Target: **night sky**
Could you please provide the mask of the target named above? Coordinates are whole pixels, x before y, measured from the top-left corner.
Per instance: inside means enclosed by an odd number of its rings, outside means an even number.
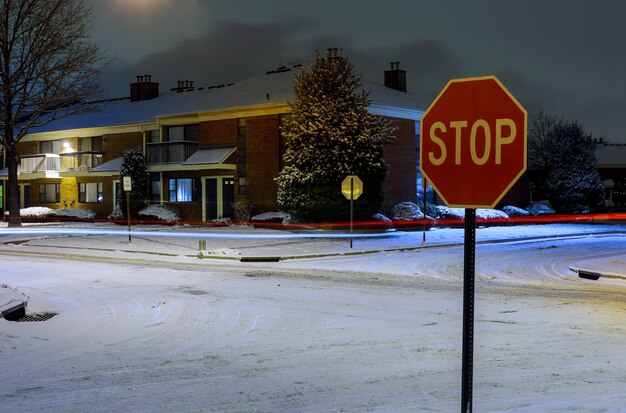
[[[406,71],[409,91],[433,99],[450,78],[496,75],[526,108],[531,115],[539,110],[581,122],[589,133],[613,142],[626,142],[622,124],[626,110],[626,2],[597,0],[453,1],[385,0],[314,0],[307,2],[288,0],[88,0],[93,6],[93,38],[114,60],[101,80],[113,96],[128,95],[128,86],[138,74],[151,74],[164,90],[174,86],[177,80],[193,80],[195,84],[208,86],[239,81],[282,65],[311,62],[317,50],[324,51],[330,47],[340,48],[366,80],[381,82],[390,61],[400,61]]]

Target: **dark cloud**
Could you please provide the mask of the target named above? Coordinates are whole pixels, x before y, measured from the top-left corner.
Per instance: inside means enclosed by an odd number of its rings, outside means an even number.
[[[464,66],[462,59],[454,54],[448,46],[438,40],[423,40],[409,43],[403,46],[375,49],[356,49],[348,55],[355,64],[365,79],[383,83],[383,72],[390,68],[389,62],[399,61],[402,69],[407,71],[407,87],[410,92],[434,98],[445,85],[449,79],[463,76]]]
[[[539,110],[578,120],[592,133],[626,141],[620,121],[626,109],[626,83],[623,78],[626,67],[626,54],[621,52],[623,40],[626,36],[626,2],[569,0],[506,2],[479,0],[468,2],[429,2],[409,0],[389,0],[383,6],[372,0],[322,0],[304,3],[285,0],[276,0],[271,8],[262,2],[235,2],[223,0],[189,0],[187,9],[164,28],[154,21],[167,23],[171,8],[150,8],[153,18],[143,20],[143,26],[136,29],[137,13],[120,22],[122,0],[96,3],[110,14],[103,13],[101,37],[112,39],[104,47],[126,56],[107,72],[102,81],[117,95],[128,94],[128,84],[139,74],[151,74],[164,88],[174,86],[177,80],[194,80],[197,84],[208,85],[238,81],[278,66],[312,61],[316,49],[322,51],[329,47],[341,48],[366,80],[382,82],[390,61],[400,61],[407,74],[408,87],[410,91],[432,99],[451,78],[496,74],[531,114]],[[139,40],[130,38],[126,44],[120,43],[119,37],[137,31]],[[185,40],[165,41],[164,32]],[[128,50],[137,52],[129,64]],[[179,2],[161,0],[170,7]]]
[[[160,82],[163,87],[174,87],[177,80],[193,80],[196,85],[211,85],[238,81],[284,64],[291,64],[300,57],[291,57],[286,39],[303,25],[303,22],[292,22],[288,24],[270,24],[258,25],[228,22],[219,24],[202,36],[197,38],[180,41],[177,45],[161,52],[152,54],[130,65],[113,67],[103,75],[103,82],[110,87],[111,93],[116,96],[128,94],[128,84],[134,81],[136,75],[151,74],[154,81]]]

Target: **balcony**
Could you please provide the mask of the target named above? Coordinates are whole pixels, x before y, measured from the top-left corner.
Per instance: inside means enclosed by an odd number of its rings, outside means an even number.
[[[150,143],[146,144],[147,160],[148,164],[153,165],[164,164],[181,163],[186,160],[198,150],[198,143],[191,141],[171,141],[173,142]]]
[[[60,170],[60,156],[57,154],[37,154],[33,155],[24,155],[20,157],[20,174],[48,174],[52,173],[57,175]]]
[[[86,172],[102,164],[103,152],[84,151],[86,152],[82,152],[64,153],[60,154],[60,170],[64,172],[70,172],[79,171]]]

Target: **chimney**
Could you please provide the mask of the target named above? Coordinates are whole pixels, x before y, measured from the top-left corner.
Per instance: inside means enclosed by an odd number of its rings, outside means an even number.
[[[191,91],[195,90],[195,89],[193,85],[193,81],[189,80],[185,80],[183,81],[179,80],[176,87],[169,89],[178,93],[180,92],[187,91]]]
[[[151,81],[151,75],[138,75],[136,83],[130,83],[130,98],[131,102],[137,101],[148,100],[155,98],[159,96],[159,84]]]
[[[401,91],[406,93],[406,71],[399,68],[400,62],[390,62],[391,67],[390,70],[386,70],[384,73],[384,84],[386,87]]]

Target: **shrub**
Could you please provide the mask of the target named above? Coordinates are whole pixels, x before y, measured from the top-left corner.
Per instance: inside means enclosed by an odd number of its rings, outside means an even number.
[[[246,202],[233,202],[234,219],[236,222],[245,223],[250,222],[252,218],[254,209],[254,204]]]
[[[504,213],[505,212],[509,217],[524,216],[528,216],[532,214],[528,211],[524,209],[514,206],[506,206],[502,208]]]
[[[282,223],[287,221],[290,219],[290,215],[286,213],[282,212],[267,212],[260,214],[256,215],[251,218],[251,222],[270,223]]]
[[[410,220],[419,219],[425,217],[418,205],[412,202],[403,202],[396,205],[392,208],[392,220]]]
[[[545,204],[541,203],[534,203],[529,205],[525,208],[530,212],[530,214],[537,216],[538,215],[546,215],[555,214],[555,211],[549,206]]]

